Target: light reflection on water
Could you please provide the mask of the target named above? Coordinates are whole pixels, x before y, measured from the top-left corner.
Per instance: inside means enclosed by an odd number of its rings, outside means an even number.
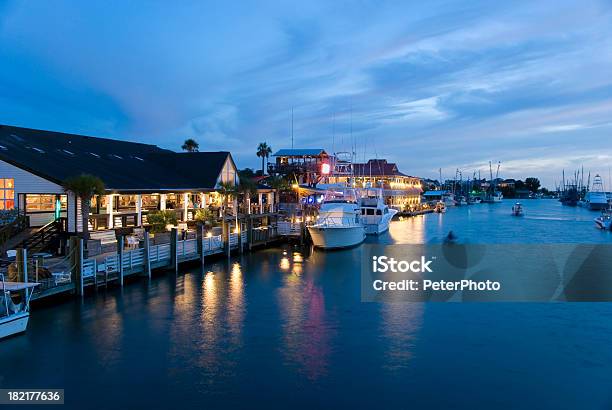
[[[455,393],[476,388],[494,408],[498,386],[504,384],[507,394],[534,397],[554,385],[556,401],[561,407],[579,403],[583,395],[600,399],[605,396],[612,357],[608,342],[612,337],[612,309],[606,304],[543,305],[523,304],[448,304],[360,303],[361,247],[331,253],[286,246],[242,255],[229,262],[224,258],[207,260],[205,271],[197,267],[178,274],[158,274],[150,283],[142,280],[120,289],[102,290],[96,295],[58,305],[35,309],[27,335],[0,342],[0,356],[11,371],[10,378],[0,375],[1,385],[40,387],[63,386],[74,400],[88,396],[81,376],[87,374],[86,383],[102,387],[108,394],[90,405],[104,407],[104,400],[120,399],[124,407],[169,404],[243,407],[255,399],[271,408],[292,401],[316,406],[322,396],[328,405],[377,406],[384,390],[387,406],[404,407],[404,391],[425,392],[421,402],[417,392],[410,403],[431,404],[433,385]],[[441,240],[451,229],[464,241],[519,242],[612,242],[612,235],[595,230],[591,224],[594,213],[561,207],[551,201],[527,201],[525,219],[509,216],[510,203],[449,209],[445,215],[427,215],[392,223],[389,233],[366,241],[376,243],[423,243]],[[575,392],[573,375],[593,381]],[[141,399],[154,391],[164,392],[164,397]],[[67,351],[79,360],[63,360]],[[126,390],[124,380],[136,381]],[[378,390],[381,395],[367,395]]]

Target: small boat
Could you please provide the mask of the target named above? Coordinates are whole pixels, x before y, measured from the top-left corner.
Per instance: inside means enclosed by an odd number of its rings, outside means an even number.
[[[503,195],[501,191],[499,191],[495,190],[494,192],[487,194],[485,198],[482,202],[487,203],[501,203],[503,198]]]
[[[39,285],[36,283],[14,282],[5,281],[4,275],[0,273],[0,339],[24,332],[26,330],[29,318],[29,303],[33,292],[33,288]],[[13,300],[17,293],[20,295],[20,302],[16,305]]]
[[[607,210],[602,211],[602,214],[598,217],[594,219],[594,221],[596,225],[599,229],[608,230],[612,230],[612,208],[608,208]]]
[[[522,204],[517,202],[517,203],[514,204],[512,208],[512,215],[515,216],[523,216],[524,212],[523,209]]]
[[[456,206],[457,204],[457,202],[453,193],[446,193],[442,195],[441,200],[445,205],[446,206]]]
[[[446,211],[446,207],[445,202],[441,201],[435,204],[434,211],[436,213],[445,213]]]
[[[313,225],[308,226],[308,230],[315,247],[323,249],[338,249],[351,247],[359,244],[363,242],[365,238],[365,228],[361,219],[361,208],[354,198],[343,196],[341,192],[336,192],[327,199],[324,199],[321,205],[317,219]]]
[[[393,217],[399,211],[389,208],[384,202],[381,189],[371,188],[363,190],[359,203],[361,210],[361,217],[365,230],[366,235],[378,235],[383,233],[389,229],[389,225]]]

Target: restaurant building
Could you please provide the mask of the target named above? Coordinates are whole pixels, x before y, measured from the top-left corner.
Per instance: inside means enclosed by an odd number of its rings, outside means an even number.
[[[93,198],[89,218],[90,229],[97,230],[146,225],[147,213],[153,210],[175,209],[179,221],[193,220],[195,210],[200,208],[219,209],[222,199],[218,189],[221,182],[239,183],[237,169],[230,152],[174,152],[154,145],[63,133],[0,125],[0,211],[16,209],[28,216],[31,227],[42,226],[60,217],[65,217],[68,233],[82,232],[81,200],[72,193],[64,190],[62,183],[68,178],[82,174],[89,174],[100,178],[105,184],[106,194]],[[230,215],[238,207],[234,201],[229,203]]]

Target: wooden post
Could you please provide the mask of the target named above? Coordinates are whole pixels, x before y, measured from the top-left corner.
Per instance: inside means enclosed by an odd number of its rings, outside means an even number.
[[[171,266],[173,270],[174,268],[175,273],[178,273],[178,232],[177,228],[172,228],[171,231]]]
[[[83,238],[73,237],[71,239],[71,248],[73,264],[73,277],[75,285],[75,289],[77,294],[82,296],[84,292],[84,287],[82,274],[83,268]]]
[[[196,232],[197,238],[197,250],[199,254],[202,267],[204,264],[204,224],[200,223],[198,223]]]
[[[16,261],[18,276],[18,281],[21,280],[24,282],[28,282],[27,261],[27,250],[23,248],[17,248]]]
[[[150,233],[146,230],[144,233],[144,270],[145,276],[146,274],[150,280],[151,278],[151,273],[150,254],[149,256],[150,248]]]
[[[117,244],[119,261],[119,274],[120,286],[123,287],[124,281],[124,269],[123,258],[124,240],[124,236],[120,235],[117,240]]]

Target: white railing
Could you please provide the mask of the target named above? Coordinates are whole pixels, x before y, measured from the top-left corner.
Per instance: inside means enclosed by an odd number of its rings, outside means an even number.
[[[238,234],[236,233],[231,233],[229,236],[229,241],[230,247],[233,247],[238,245]]]
[[[161,244],[159,245],[155,245],[150,247],[149,252],[149,259],[150,263],[153,263],[168,260],[171,258],[171,253],[170,244]]]
[[[108,273],[115,272],[119,271],[119,254],[115,254],[110,256],[105,257],[104,264],[104,271]]]
[[[241,235],[241,240],[243,244],[246,243],[247,243],[248,237],[248,235],[246,231],[247,230],[243,231],[242,231],[240,235]]]
[[[90,258],[88,259],[84,259],[83,261],[82,274],[81,272],[82,278],[86,278],[95,276],[96,272],[97,264],[95,259],[94,258]]]
[[[122,265],[124,269],[131,269],[138,266],[142,266],[144,263],[144,249],[141,248],[133,250],[127,251],[122,254]]]
[[[277,225],[278,229],[278,233],[279,235],[283,235],[300,234],[301,230],[301,224],[299,223],[294,223],[286,221],[279,221]]]
[[[204,237],[202,240],[203,252],[206,253],[212,252],[223,249],[223,243],[221,234],[216,236]]]
[[[187,239],[189,240],[177,241],[177,257],[184,257],[192,255],[197,253],[197,239]]]
[[[343,226],[359,226],[359,221],[358,217],[329,217],[325,217],[317,220],[315,225],[324,227]]]

